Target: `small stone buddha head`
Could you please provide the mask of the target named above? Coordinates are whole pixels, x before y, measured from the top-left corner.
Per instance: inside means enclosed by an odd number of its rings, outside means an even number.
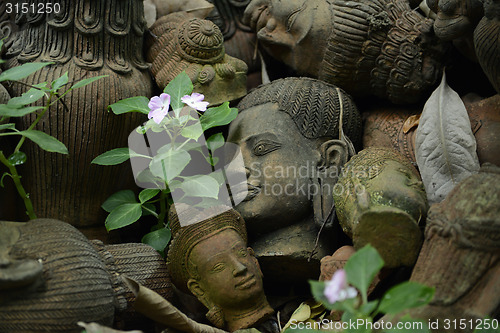
[[[247,237],[244,220],[239,213],[229,207],[221,214],[203,220],[203,215],[210,216],[207,211],[201,213],[195,209],[190,217],[189,206],[180,204],[172,208],[169,213],[169,218],[173,239],[168,252],[167,261],[174,284],[181,290],[187,293],[191,293],[199,299],[209,310],[206,316],[215,326],[232,331],[257,325],[274,312],[269,305],[263,290],[262,272],[251,248],[247,247]],[[182,216],[191,220],[193,224],[182,227],[179,222],[177,211],[182,212]],[[193,221],[202,221],[197,223]]]
[[[408,266],[413,265],[418,255],[422,240],[419,222],[424,221],[427,214],[428,205],[424,188],[416,168],[403,156],[393,149],[371,147],[361,151],[350,160],[344,167],[333,196],[339,221],[345,233],[352,238],[355,248],[360,248],[370,242],[377,249],[383,258],[387,267]]]
[[[204,94],[206,100],[213,104],[218,104],[243,97],[246,93],[246,80],[248,67],[244,61],[230,56],[225,53],[224,42],[222,32],[213,22],[193,17],[183,11],[164,16],[157,20],[150,30],[154,36],[150,40],[150,47],[147,54],[147,60],[152,64],[151,71],[158,85],[163,88],[179,74],[183,71],[190,77],[196,92]]]

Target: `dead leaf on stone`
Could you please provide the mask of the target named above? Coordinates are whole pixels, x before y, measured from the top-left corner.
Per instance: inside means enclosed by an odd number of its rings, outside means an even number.
[[[117,330],[107,327],[106,327],[94,322],[90,323],[78,322],[77,325],[85,329],[86,333],[142,333],[144,332],[138,330],[130,331],[125,331]]]
[[[122,276],[125,283],[134,294],[136,296],[136,300],[133,306],[138,312],[157,322],[165,325],[173,329],[189,333],[226,333],[228,332],[211,326],[198,323],[188,317],[160,295],[157,293],[139,284],[135,281],[124,276]]]
[[[407,118],[403,125],[403,130],[404,134],[406,134],[413,128],[418,126],[421,114],[417,114],[419,115],[413,115]]]
[[[478,172],[479,168],[479,162],[476,150],[476,141],[471,129],[469,117],[464,104],[458,94],[447,85],[444,73],[440,86],[431,95],[424,107],[417,130],[415,139],[416,159],[430,204],[441,202],[458,183],[469,176]]]

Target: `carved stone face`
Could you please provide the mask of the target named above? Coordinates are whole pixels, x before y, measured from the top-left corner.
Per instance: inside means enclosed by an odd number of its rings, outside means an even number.
[[[428,208],[425,190],[416,172],[408,162],[401,162],[404,158],[396,152],[386,148],[368,148],[357,154],[345,167],[342,175],[339,180],[339,188],[334,193],[334,200],[336,204],[339,221],[345,233],[352,238],[355,248],[359,248],[369,243],[375,247],[382,256],[387,267],[410,266],[415,262],[422,241],[418,223],[426,218]]]
[[[228,141],[238,144],[242,152],[247,172],[248,190],[249,194],[243,202],[238,205],[237,209],[245,220],[250,233],[265,233],[300,221],[312,214],[312,207],[309,192],[310,177],[312,170],[316,168],[320,160],[317,140],[311,140],[304,137],[299,131],[296,124],[286,112],[279,111],[277,104],[268,103],[245,109],[230,125],[228,137]]]
[[[264,297],[262,275],[256,259],[251,248],[247,248],[246,244],[236,231],[230,229],[226,229],[202,241],[194,247],[190,255],[190,261],[196,267],[200,280],[197,282],[209,301],[219,307],[223,310],[228,309],[234,311],[243,306],[243,309],[247,309],[249,304]]]
[[[391,160],[387,160],[380,174],[368,182],[367,190],[370,195],[372,204],[377,204],[381,205],[394,206],[403,210],[413,217],[418,221],[420,217],[425,217],[428,208],[427,204],[426,195],[423,184],[415,173],[407,167],[397,161]]]
[[[330,23],[330,11],[326,1],[289,0],[285,1],[275,0],[252,0],[244,12],[244,22],[252,27],[257,33],[258,38],[268,53],[301,73],[305,73],[317,76],[326,46]]]

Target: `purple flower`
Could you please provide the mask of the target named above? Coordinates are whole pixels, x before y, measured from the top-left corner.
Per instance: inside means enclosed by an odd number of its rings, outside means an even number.
[[[353,298],[357,296],[357,291],[354,287],[349,287],[347,283],[345,270],[339,268],[333,275],[331,280],[326,282],[326,286],[324,290],[324,294],[328,301],[333,304],[333,303],[347,299]]]
[[[204,96],[205,95],[197,93],[193,93],[190,95],[186,95],[181,98],[182,102],[197,110],[202,112],[206,111],[209,102],[203,102]]]
[[[167,114],[169,109],[170,101],[170,95],[166,94],[167,93],[163,93],[158,96],[153,96],[147,106],[152,110],[148,113],[148,119],[152,119],[159,125],[163,119]]]

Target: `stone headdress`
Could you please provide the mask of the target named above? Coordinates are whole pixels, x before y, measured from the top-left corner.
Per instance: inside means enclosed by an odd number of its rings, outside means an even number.
[[[246,94],[246,75],[248,67],[243,61],[229,56],[225,52],[223,35],[219,29],[213,22],[193,17],[183,12],[179,12],[164,16],[157,20],[151,28],[151,32],[155,37],[149,41],[151,45],[147,54],[147,60],[152,63],[151,71],[158,85],[163,88],[173,79],[184,70],[194,84],[194,91],[204,94],[207,101],[214,104],[239,98]]]
[[[268,103],[277,103],[280,111],[288,113],[297,126],[302,135],[309,139],[326,138],[339,139],[339,122],[341,117],[345,135],[352,141],[355,146],[360,146],[362,132],[360,115],[351,97],[341,89],[317,79],[291,77],[277,80],[260,86],[252,91],[239,102],[238,107],[240,113],[251,107]]]
[[[167,256],[167,262],[173,283],[178,288],[187,293],[191,293],[187,287],[187,283],[189,279],[193,274],[197,274],[196,269],[190,262],[189,257],[194,247],[203,240],[207,239],[224,230],[231,229],[235,230],[241,237],[247,243],[247,235],[244,221],[240,214],[235,210],[227,207],[227,210],[220,214],[203,220],[203,216],[209,216],[210,208],[201,213],[196,209],[191,209],[188,205],[177,205],[177,210],[182,213],[183,221],[187,214],[187,219],[194,221],[202,221],[186,226],[181,226],[177,212],[176,207],[172,206],[169,212],[170,227],[172,232],[173,238],[170,245]],[[219,211],[221,207],[216,207]]]
[[[444,51],[444,47],[433,34],[433,20],[423,16],[410,8],[407,0],[360,0],[356,1],[338,0],[328,0],[332,17],[332,29],[319,74],[319,79],[338,85],[354,96],[371,94],[398,104],[417,102],[422,95],[436,84],[441,73]]]

